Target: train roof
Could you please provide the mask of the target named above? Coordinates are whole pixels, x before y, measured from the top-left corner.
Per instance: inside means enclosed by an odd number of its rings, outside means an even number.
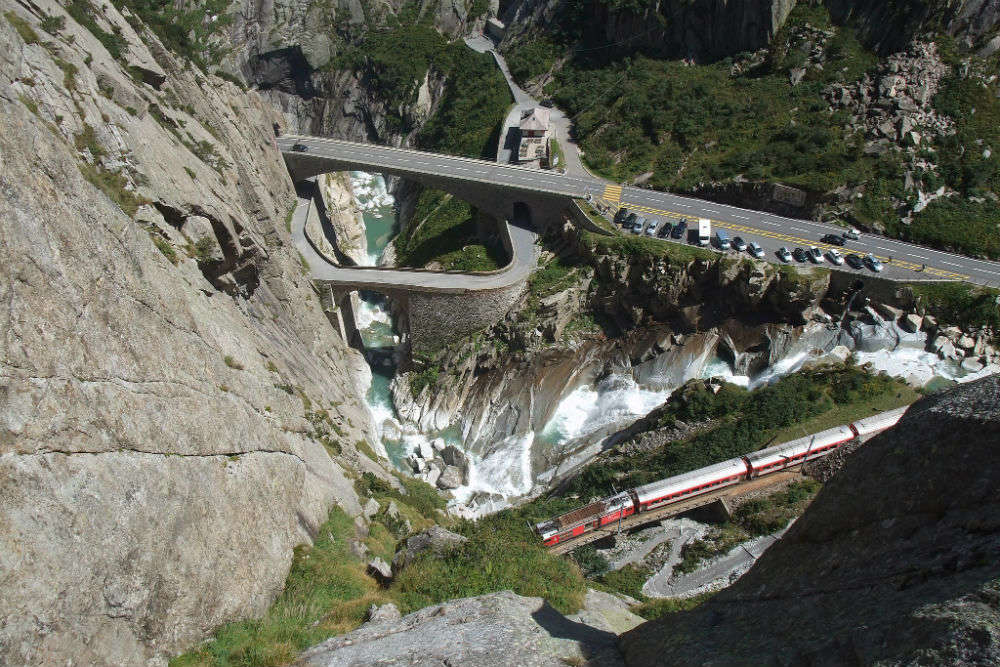
[[[745,475],[747,471],[746,465],[741,458],[735,458],[717,464],[634,488],[639,503],[647,502],[676,492],[686,490],[706,482],[711,482],[737,475]]]
[[[854,438],[854,433],[847,425],[842,425],[808,436],[783,443],[754,452],[745,456],[754,468],[764,465],[833,444],[846,441]]]
[[[895,409],[852,422],[860,436],[873,434],[892,427],[899,421],[908,408],[908,406]]]

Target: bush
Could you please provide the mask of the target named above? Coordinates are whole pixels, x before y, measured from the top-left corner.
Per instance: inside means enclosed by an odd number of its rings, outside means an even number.
[[[40,23],[40,27],[46,32],[53,35],[58,34],[65,26],[65,17],[45,14]]]
[[[504,512],[473,522],[465,522],[457,529],[470,540],[443,558],[436,558],[430,555],[420,558],[402,571],[393,584],[392,591],[402,603],[404,613],[450,599],[472,596],[508,589],[520,595],[542,597],[561,613],[572,613],[581,607],[586,588],[578,567],[569,560],[550,554],[541,546],[533,532],[513,512]]]
[[[1000,290],[958,282],[941,282],[939,283],[912,283],[909,287],[920,300],[922,306],[945,322],[953,323],[963,328],[975,328],[988,327],[1000,333]]]
[[[117,60],[122,59],[124,51],[127,47],[127,42],[118,32],[110,33],[101,29],[94,18],[95,9],[89,0],[68,0],[62,4],[67,12],[75,21],[94,35],[101,43],[112,57]]]

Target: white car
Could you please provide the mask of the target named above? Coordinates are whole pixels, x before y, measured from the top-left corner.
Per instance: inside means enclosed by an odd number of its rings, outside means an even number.
[[[654,219],[650,221],[646,229],[646,235],[651,236],[655,236],[659,221]]]
[[[835,265],[843,265],[844,259],[840,252],[834,249],[830,249],[826,254],[829,261]]]
[[[782,246],[777,252],[778,258],[783,262],[790,262],[792,258],[792,254],[787,247]]]
[[[748,246],[748,252],[756,258],[761,259],[764,257],[765,253],[763,249],[760,245],[755,242],[751,242]]]
[[[847,231],[843,233],[843,237],[848,239],[857,240],[860,238],[860,232],[856,228],[852,227],[847,230]]]
[[[807,255],[810,260],[814,263],[819,264],[822,260],[822,252],[819,248],[815,246],[811,246],[807,251]]]

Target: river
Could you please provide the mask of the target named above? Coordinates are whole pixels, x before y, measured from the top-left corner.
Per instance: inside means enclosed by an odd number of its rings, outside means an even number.
[[[628,373],[604,377],[598,384],[580,387],[563,397],[549,422],[539,432],[516,435],[494,445],[483,455],[469,454],[471,464],[468,484],[453,491],[455,510],[468,515],[484,514],[507,505],[510,500],[530,493],[538,479],[546,479],[551,472],[532,471],[532,450],[555,451],[564,444],[622,428],[663,403],[676,386],[643,386]],[[409,468],[404,459],[422,443],[440,437],[448,444],[462,445],[458,424],[442,432],[420,433],[414,425],[401,422],[393,407],[389,385],[396,371],[393,350],[398,341],[384,297],[363,292],[357,318],[372,370],[372,382],[366,397],[377,432],[392,462],[400,469]],[[901,343],[888,347],[858,345],[855,360],[932,389],[985,375],[988,371],[968,375],[956,362],[941,360],[935,355],[924,350],[922,334],[908,334],[886,324],[881,336]],[[395,218],[394,203],[381,176],[352,172],[352,188],[363,212],[370,264],[375,266],[394,235]],[[799,368],[812,357],[813,343],[803,340],[801,345],[793,345],[780,361],[756,376],[737,375],[727,360],[708,354],[689,362],[676,379],[677,385],[692,377],[718,377],[750,389],[764,385]],[[471,499],[476,499],[476,507],[467,507]]]

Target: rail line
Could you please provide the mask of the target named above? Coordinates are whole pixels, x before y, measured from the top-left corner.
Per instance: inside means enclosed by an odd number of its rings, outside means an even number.
[[[738,485],[727,487],[711,492],[696,496],[687,500],[670,504],[658,509],[635,514],[625,519],[585,533],[576,538],[549,548],[549,552],[558,555],[567,553],[579,547],[607,537],[612,537],[622,532],[627,532],[639,527],[707,505],[720,499],[737,497],[763,489],[789,483],[803,476],[799,471],[784,471],[752,479]]]

